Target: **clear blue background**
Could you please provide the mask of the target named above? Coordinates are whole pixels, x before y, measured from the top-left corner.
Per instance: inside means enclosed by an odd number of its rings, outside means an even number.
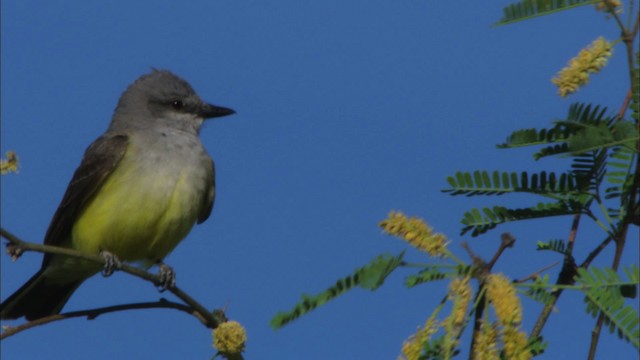
[[[444,293],[445,284],[431,284],[407,291],[402,285],[405,270],[391,276],[378,292],[357,289],[276,332],[267,323],[278,311],[290,309],[303,293],[317,293],[382,252],[398,253],[407,247],[399,240],[383,235],[377,225],[393,209],[422,217],[452,239],[451,249],[467,260],[459,244],[465,239],[486,259],[497,249],[501,231],[511,231],[519,242],[501,258],[495,270],[522,278],[560,259],[555,254],[533,251],[536,241],[568,237],[570,218],[507,225],[478,239],[459,236],[461,214],[472,206],[502,203],[526,206],[537,198],[453,198],[439,191],[456,170],[503,169],[534,171],[545,168],[560,169],[567,163],[551,159],[536,164],[527,151],[507,151],[494,148],[514,129],[545,126],[564,115],[572,101],[598,102],[618,111],[628,87],[622,46],[603,73],[593,77],[591,85],[568,100],[559,98],[549,80],[576,52],[601,35],[613,40],[620,34],[614,23],[590,6],[508,27],[490,28],[509,2],[409,0],[237,1],[2,1],[2,151],[17,150],[21,161],[20,173],[2,177],[2,226],[29,241],[40,242],[85,147],[105,130],[119,96],[129,83],[152,67],[169,69],[188,80],[205,100],[236,109],[239,114],[208,123],[200,136],[217,163],[217,199],[211,220],[196,228],[166,261],[177,270],[179,286],[208,307],[225,307],[229,316],[245,325],[248,332],[247,359],[395,359],[403,341],[427,318]],[[1,342],[2,359],[209,359],[213,353],[210,333],[192,318],[168,309],[115,313],[90,321],[80,319],[55,323],[28,331]],[[542,359],[585,358],[594,321],[584,314],[581,294],[564,294],[544,333],[552,344]],[[160,296],[150,284],[118,273],[106,280],[98,276],[84,283],[64,309],[71,310],[156,299]],[[6,297],[38,270],[41,256],[29,253],[15,263],[1,256],[2,299]],[[605,331],[598,350],[599,359],[636,359],[636,350]],[[584,218],[577,242],[578,261],[605,236]],[[542,306],[525,300],[525,329],[529,331]],[[632,228],[625,263],[638,262],[637,228]],[[613,254],[609,248],[595,265],[609,265]],[[409,251],[407,260],[427,261],[419,252]],[[555,280],[559,266],[550,271]]]

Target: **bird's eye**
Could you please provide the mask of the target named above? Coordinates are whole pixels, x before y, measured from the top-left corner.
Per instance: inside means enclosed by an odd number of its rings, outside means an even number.
[[[172,105],[173,108],[177,110],[181,110],[184,106],[183,102],[180,100],[174,100],[171,105]]]

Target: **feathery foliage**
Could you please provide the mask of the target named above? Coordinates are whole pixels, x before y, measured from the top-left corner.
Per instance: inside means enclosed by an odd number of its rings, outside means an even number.
[[[507,6],[503,9],[504,15],[502,19],[494,25],[504,25],[537,17],[547,15],[585,5],[594,4],[596,0],[523,0],[521,1]]]
[[[561,239],[555,239],[549,241],[545,243],[541,242],[536,243],[537,246],[536,250],[541,251],[547,250],[551,251],[556,252],[563,255],[567,255],[567,247],[565,241]]]
[[[447,271],[445,272],[441,271],[439,266],[435,265],[427,266],[416,275],[410,275],[406,277],[405,281],[405,285],[410,288],[424,283],[429,282],[445,279],[449,279],[457,277],[465,276],[471,272],[471,267],[461,265],[455,268],[455,271]]]
[[[539,203],[534,206],[526,208],[511,209],[501,206],[495,206],[491,208],[485,207],[481,210],[474,208],[469,211],[465,212],[461,222],[464,226],[461,231],[461,236],[472,230],[471,236],[475,237],[488,231],[500,224],[508,222],[565,215],[580,213],[582,210],[579,204],[574,202],[557,202],[555,203]]]
[[[463,225],[462,234],[472,230],[472,236],[476,236],[494,228],[502,223],[554,216],[584,213],[594,218],[590,208],[594,200],[602,207],[610,225],[609,234],[613,233],[616,226],[612,219],[623,220],[631,203],[629,197],[634,186],[633,169],[637,156],[636,145],[639,140],[639,135],[634,124],[630,121],[607,115],[607,108],[595,105],[578,103],[571,105],[565,119],[555,121],[555,126],[551,128],[518,130],[509,135],[504,143],[496,146],[503,149],[531,146],[543,146],[532,155],[536,160],[557,154],[572,159],[571,171],[564,173],[542,171],[538,173],[477,170],[473,172],[457,171],[454,176],[447,177],[449,188],[441,190],[451,195],[482,196],[502,195],[510,193],[526,193],[556,200],[556,203],[544,203],[529,207],[510,209],[500,206],[468,210],[461,221]],[[604,206],[603,200],[621,198],[621,207]],[[605,179],[610,185],[601,195],[601,187]]]
[[[550,290],[548,290],[552,287],[549,283],[549,274],[536,278],[532,286],[522,293],[533,300],[544,304],[549,304],[553,302],[554,298]]]
[[[579,192],[575,177],[573,173],[565,173],[558,175],[556,173],[543,171],[535,174],[528,174],[526,171],[519,174],[515,172],[505,172],[493,171],[490,176],[488,171],[474,171],[473,174],[466,172],[457,172],[454,177],[450,176],[446,178],[451,188],[442,190],[442,191],[454,195],[464,195],[468,196],[487,195],[501,195],[507,193],[532,193],[544,195],[555,199],[566,198],[565,194],[575,194]]]
[[[638,280],[640,279],[640,269],[634,265],[624,270],[630,280],[624,282],[616,271],[609,268],[600,268],[592,267],[587,270],[582,268],[578,269],[577,283],[584,285],[585,301],[587,304],[587,312],[595,317],[602,313],[611,333],[616,331],[619,337],[632,343],[636,348],[640,346],[640,316],[637,311],[632,306],[624,304],[623,287],[636,287],[640,284]]]
[[[437,233],[421,219],[394,212],[380,224],[386,233],[402,239],[433,259],[455,263],[406,264],[399,258],[386,255],[337,282],[334,286],[314,297],[306,296],[291,312],[278,314],[271,325],[278,328],[357,285],[373,290],[380,286],[389,273],[399,267],[419,267],[420,271],[405,278],[405,285],[409,288],[435,281],[452,279],[451,284],[472,278],[478,280],[477,301],[463,308],[472,307],[469,313],[457,313],[454,305],[451,316],[438,323],[436,316],[446,302],[461,296],[449,292],[423,327],[405,341],[402,348],[402,359],[448,359],[458,353],[459,335],[468,323],[483,324],[474,328],[471,354],[482,354],[491,358],[508,357],[527,359],[542,353],[547,346],[540,335],[553,306],[564,289],[584,291],[588,314],[601,318],[608,327],[636,347],[640,347],[640,328],[637,309],[625,304],[625,299],[637,297],[640,274],[636,265],[623,269],[628,279],[623,281],[614,269],[588,267],[601,250],[613,243],[617,245],[616,253],[623,248],[629,224],[640,225],[640,211],[638,165],[640,134],[638,127],[640,108],[640,59],[636,52],[637,62],[632,70],[632,91],[629,119],[625,106],[617,114],[598,104],[578,103],[571,104],[565,117],[553,120],[550,127],[521,129],[512,132],[503,143],[497,145],[498,149],[533,148],[532,157],[536,161],[552,156],[568,160],[567,169],[563,171],[484,170],[460,171],[446,178],[449,187],[441,191],[453,196],[498,196],[519,193],[528,195],[538,200],[519,207],[509,208],[500,205],[473,208],[463,214],[461,235],[468,233],[475,237],[508,222],[571,215],[573,219],[570,234],[567,240],[556,239],[537,243],[537,250],[556,252],[564,257],[564,265],[555,283],[550,283],[550,275],[525,277],[534,282],[514,283],[500,275],[502,288],[487,286],[498,275],[491,272],[491,268],[503,250],[514,245],[503,236],[500,249],[490,262],[481,259],[465,246],[472,260],[471,266],[458,259],[447,246],[450,242],[446,236]],[[495,25],[503,25],[588,5],[596,5],[595,9],[615,18],[623,33],[622,43],[629,44],[638,31],[625,28],[618,14],[625,8],[618,0],[522,0],[504,8],[504,17]],[[621,42],[598,38],[569,62],[554,80],[562,97],[570,94],[588,82],[589,74],[600,70],[611,56],[613,47]],[[606,240],[592,250],[580,269],[576,264],[573,251],[581,215],[595,222],[607,235]],[[519,293],[545,305],[529,339],[520,330],[522,310],[515,288],[520,288]],[[496,321],[490,319],[489,303],[493,309]],[[518,321],[503,321],[508,313]],[[474,292],[467,282],[466,295]],[[432,336],[442,330],[446,333],[439,337]],[[557,83],[556,79],[563,80],[564,88]],[[476,312],[475,322],[468,316]],[[599,324],[593,332],[599,332]],[[590,356],[595,354],[592,346]]]
[[[270,322],[271,326],[276,329],[281,327],[340,295],[357,286],[370,290],[374,290],[381,286],[388,275],[402,263],[404,252],[396,256],[385,254],[379,256],[366,265],[358,269],[353,273],[339,280],[332,286],[320,294],[313,296],[303,294],[302,299],[291,311],[278,313]]]

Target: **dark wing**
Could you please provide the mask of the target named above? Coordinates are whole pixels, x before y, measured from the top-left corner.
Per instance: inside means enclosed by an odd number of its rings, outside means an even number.
[[[60,245],[69,237],[74,223],[77,217],[87,203],[93,197],[116,167],[125,154],[128,143],[128,136],[120,134],[105,134],[92,143],[87,149],[80,165],[76,170],[70,182],[63,198],[50,224],[46,234],[44,243],[48,245]],[[43,267],[47,264],[51,254],[46,254],[43,261]]]
[[[211,213],[214,204],[215,196],[215,165],[212,159],[211,161],[210,176],[207,180],[208,181],[207,188],[207,192],[205,197],[203,200],[203,206],[201,211],[198,217],[197,223],[199,224],[207,220]]]

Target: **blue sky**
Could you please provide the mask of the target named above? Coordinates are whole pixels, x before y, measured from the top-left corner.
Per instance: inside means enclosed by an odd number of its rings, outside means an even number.
[[[481,256],[493,255],[501,231],[511,231],[518,239],[517,246],[502,257],[495,269],[520,278],[560,259],[549,253],[533,252],[536,241],[567,237],[571,219],[511,224],[478,239],[459,236],[461,214],[469,207],[497,203],[528,205],[527,198],[456,199],[440,192],[447,176],[459,170],[492,169],[527,170],[560,169],[564,162],[551,159],[535,163],[528,150],[507,151],[494,148],[514,129],[547,126],[551,120],[564,116],[573,101],[597,102],[618,109],[627,90],[626,69],[621,46],[603,73],[594,76],[590,85],[568,100],[559,98],[549,79],[581,49],[600,35],[613,39],[620,35],[614,23],[589,7],[506,27],[491,28],[508,2],[368,1],[188,1],[37,2],[28,0],[1,3],[2,151],[17,150],[21,161],[21,173],[2,177],[1,225],[28,241],[40,242],[85,147],[105,130],[120,94],[133,80],[153,67],[171,70],[188,80],[206,101],[236,109],[237,115],[207,123],[200,136],[217,164],[217,199],[211,219],[195,229],[165,261],[176,269],[178,285],[208,307],[226,307],[228,315],[248,328],[247,359],[395,359],[402,343],[426,319],[443,294],[445,284],[434,284],[408,290],[401,286],[405,270],[391,276],[378,292],[356,289],[277,332],[267,325],[272,316],[295,305],[302,293],[317,293],[382,252],[398,253],[407,247],[399,240],[383,235],[377,225],[392,209],[419,216],[453,239],[452,250],[464,257],[460,242],[466,239]],[[108,315],[94,321],[74,320],[38,327],[2,342],[1,359],[111,359],[116,358],[209,359],[213,353],[210,334],[194,319],[172,310],[146,310]],[[565,294],[544,333],[552,345],[541,359],[584,358],[593,321],[585,315],[580,294]],[[75,310],[122,303],[155,300],[160,296],[151,285],[117,273],[109,279],[94,277],[81,287],[64,309]],[[15,263],[1,256],[2,299],[6,298],[38,269],[41,256],[30,253]],[[636,350],[606,332],[597,353],[604,358],[635,359]],[[580,260],[604,236],[584,221],[576,257]],[[541,305],[526,302],[525,329],[529,332]],[[626,263],[638,262],[637,242],[630,241]],[[609,265],[613,251],[607,251],[596,265]],[[425,261],[419,252],[409,251],[408,260]]]

